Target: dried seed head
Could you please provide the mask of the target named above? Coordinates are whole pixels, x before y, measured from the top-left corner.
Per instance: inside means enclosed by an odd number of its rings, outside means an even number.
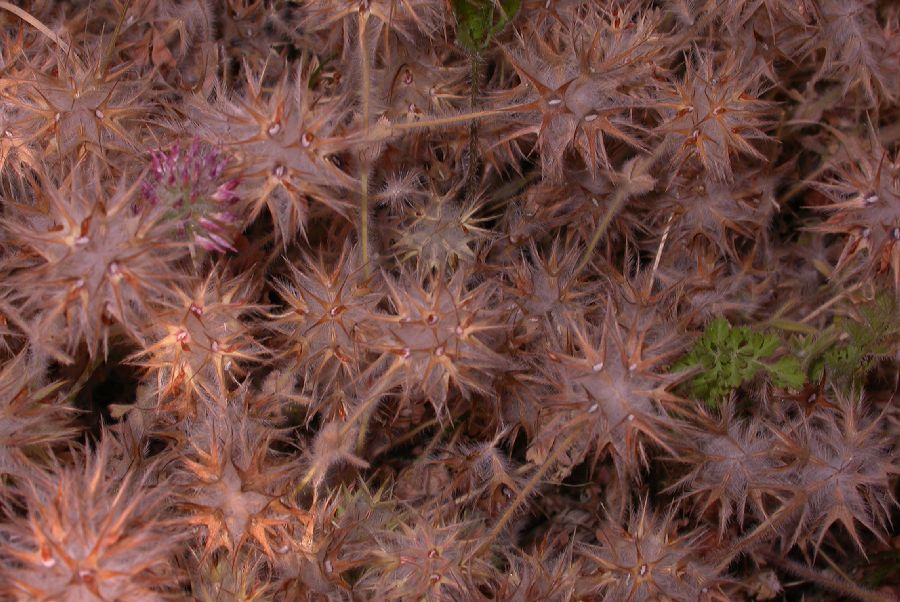
[[[128,597],[139,591],[148,596],[174,595],[177,589],[169,558],[178,552],[182,537],[163,526],[163,501],[170,492],[167,485],[152,486],[135,472],[124,472],[113,459],[115,435],[105,431],[95,451],[76,455],[74,466],[64,467],[57,461],[49,473],[33,472],[29,487],[21,489],[23,505],[29,515],[4,525],[16,533],[5,545],[18,560],[16,564],[0,563],[0,582],[41,598],[57,596],[74,599],[82,598],[85,590],[103,592],[112,599]]]

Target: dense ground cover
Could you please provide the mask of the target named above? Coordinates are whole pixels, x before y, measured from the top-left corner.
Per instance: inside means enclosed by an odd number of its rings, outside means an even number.
[[[900,4],[886,0],[33,0],[0,5],[0,600],[460,600],[895,600],[900,586],[897,489],[900,373]]]

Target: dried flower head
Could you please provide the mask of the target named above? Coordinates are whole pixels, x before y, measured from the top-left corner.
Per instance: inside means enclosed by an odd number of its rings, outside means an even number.
[[[305,384],[310,390],[330,390],[338,387],[344,378],[353,377],[367,362],[367,357],[379,334],[378,323],[374,320],[379,314],[378,306],[383,296],[378,290],[376,278],[367,278],[358,263],[356,250],[345,244],[340,254],[329,267],[322,257],[317,261],[310,257],[304,258],[302,268],[292,264],[288,264],[289,274],[273,283],[275,289],[289,307],[288,311],[275,315],[271,327],[278,335],[277,344],[285,355],[294,360],[303,373]]]
[[[328,159],[329,155],[342,151],[345,144],[336,131],[343,112],[342,99],[322,97],[312,91],[309,81],[318,64],[307,66],[299,64],[291,78],[286,71],[273,88],[265,86],[265,68],[257,72],[247,70],[244,94],[231,98],[223,86],[217,88],[215,102],[198,95],[189,100],[189,114],[198,124],[202,138],[230,150],[237,159],[237,166],[250,206],[249,219],[254,220],[265,207],[271,216],[281,242],[286,246],[305,225],[309,213],[308,198],[343,213],[348,205],[343,191],[356,188],[356,182]]]
[[[284,548],[306,517],[287,499],[291,478],[297,471],[297,463],[273,449],[273,443],[286,440],[285,433],[263,419],[254,417],[246,403],[247,390],[229,398],[227,407],[208,405],[207,413],[191,425],[187,437],[178,451],[179,461],[173,469],[173,482],[177,484],[180,505],[188,514],[183,519],[186,524],[202,528],[201,537],[204,542],[203,558],[222,547],[233,555],[247,544],[257,548],[270,559],[275,559],[275,550]]]
[[[432,0],[353,0],[298,0],[303,6],[305,18],[302,25],[305,29],[318,32],[325,31],[335,34],[348,29],[345,33],[353,32],[357,21],[364,18],[370,25],[375,37],[382,34],[384,28],[397,35],[405,42],[414,42],[418,36],[434,36],[444,24],[444,2]],[[338,28],[338,23],[344,27]]]
[[[271,599],[274,588],[267,571],[264,558],[251,549],[245,549],[238,553],[230,556],[223,554],[213,554],[202,560],[196,551],[191,561],[190,571],[191,577],[191,596],[198,602],[260,602]]]
[[[900,60],[896,55],[896,44],[892,45],[892,37],[896,38],[898,29],[882,26],[877,11],[869,0],[822,0],[815,5],[815,22],[816,34],[808,37],[797,53],[811,54],[823,52],[823,57],[817,59],[818,69],[812,78],[814,82],[824,77],[840,80],[844,94],[859,90],[870,104],[882,99],[895,102],[900,94]]]
[[[484,557],[472,554],[479,543],[476,521],[443,520],[438,516],[432,516],[411,510],[397,519],[395,530],[379,534],[371,565],[355,586],[375,599],[393,602],[412,599],[431,601],[463,599],[486,579],[489,570]]]
[[[135,127],[139,119],[146,118],[153,110],[152,80],[142,76],[127,63],[113,64],[108,58],[113,40],[107,38],[106,43],[54,58],[45,58],[46,64],[32,64],[26,59],[16,74],[15,84],[5,91],[1,97],[18,109],[14,131],[28,132],[27,144],[46,161],[61,163],[88,150],[99,155],[114,151],[131,152],[138,148],[140,139],[134,135],[141,128]]]
[[[177,592],[177,580],[173,574],[171,560],[178,550],[181,537],[166,524],[163,502],[169,491],[168,484],[151,482],[152,470],[129,471],[123,477],[109,468],[111,434],[106,432],[94,452],[79,453],[75,466],[66,467],[55,461],[48,473],[33,471],[20,489],[28,514],[0,526],[11,535],[0,553],[0,581],[13,600],[62,600],[74,602],[101,600],[134,600],[163,601]]]
[[[217,7],[215,14],[210,20],[218,29],[218,43],[223,49],[230,68],[257,68],[264,65],[276,76],[289,66],[280,58],[285,46],[298,37],[290,26],[297,18],[292,9],[293,3],[268,3],[257,0],[226,0],[223,7]]]
[[[465,270],[459,270],[448,281],[440,274],[423,285],[410,272],[404,272],[399,280],[387,279],[393,315],[385,317],[385,335],[380,347],[393,357],[391,371],[397,371],[405,396],[424,395],[440,415],[445,409],[444,405],[452,386],[465,396],[478,392],[487,394],[490,377],[509,363],[494,349],[497,331],[505,328],[499,312],[491,306],[492,291],[487,283],[471,288],[467,286]]]
[[[735,173],[731,182],[721,182],[701,177],[696,173],[687,173],[684,169],[670,184],[667,193],[653,203],[651,210],[656,217],[660,232],[668,232],[670,244],[692,248],[705,243],[722,256],[739,259],[738,241],[750,241],[758,245],[766,245],[769,223],[776,210],[775,197],[777,179],[762,170],[748,170]]]
[[[395,239],[394,248],[400,262],[405,263],[414,257],[416,271],[425,274],[453,270],[461,263],[470,264],[475,261],[475,253],[479,244],[488,238],[490,232],[479,226],[488,218],[475,216],[481,208],[477,202],[462,204],[452,199],[456,190],[445,195],[431,194],[422,202],[413,201],[411,210],[403,212],[410,217],[400,222],[394,234]]]
[[[829,181],[817,185],[833,202],[821,208],[831,214],[825,222],[813,227],[818,231],[845,235],[846,239],[836,267],[838,271],[860,269],[853,259],[866,250],[867,258],[862,261],[862,276],[892,272],[895,289],[900,291],[900,149],[892,158],[888,150],[879,141],[871,125],[867,140],[851,137],[843,138],[844,147],[840,155],[831,163]]]
[[[28,174],[31,169],[35,169],[38,165],[37,153],[28,145],[28,137],[19,122],[20,110],[16,109],[11,105],[4,104],[0,109],[0,171],[5,177],[15,175],[20,178]]]
[[[645,601],[660,599],[709,601],[714,599],[725,600],[716,590],[720,577],[713,568],[701,560],[698,542],[701,532],[694,532],[680,535],[675,533],[672,512],[662,515],[654,514],[645,498],[633,513],[624,528],[615,522],[606,522],[597,533],[599,544],[578,546],[579,555],[583,557],[585,565],[584,573],[578,585],[578,594],[592,596],[604,602],[624,600]]]
[[[401,46],[390,64],[385,65],[381,82],[380,96],[390,118],[402,119],[411,113],[425,112],[431,114],[444,114],[457,108],[466,98],[465,76],[467,71],[464,66],[447,62],[445,58],[433,52],[426,54],[419,54],[423,49],[416,46],[414,54],[409,47]]]
[[[574,598],[576,583],[582,569],[580,559],[573,558],[573,545],[561,551],[543,539],[532,552],[519,551],[509,554],[507,561],[509,566],[508,571],[500,580],[495,599],[502,602],[530,602],[536,600],[551,602],[565,602]]]
[[[23,315],[36,314],[34,328],[41,340],[31,342],[55,349],[58,358],[66,360],[83,341],[92,355],[102,346],[106,354],[111,325],[119,323],[137,342],[142,340],[139,326],[145,320],[150,307],[165,302],[173,283],[179,280],[171,265],[181,254],[180,245],[170,240],[154,215],[132,210],[137,183],[127,187],[124,181],[113,188],[102,180],[99,168],[78,163],[58,186],[45,174],[40,179],[41,200],[47,204],[46,209],[10,204],[10,214],[3,222],[13,244],[21,250],[22,268],[3,284],[11,289]]]
[[[682,497],[693,501],[698,515],[702,515],[708,510],[717,508],[719,521],[719,537],[722,538],[729,523],[734,519],[739,527],[743,527],[747,507],[751,506],[757,519],[766,515],[763,497],[766,493],[778,495],[789,486],[781,469],[781,462],[773,451],[775,439],[758,419],[740,419],[735,414],[735,404],[731,400],[721,406],[718,419],[703,409],[699,409],[699,427],[683,444],[685,448],[678,459],[690,467],[690,471],[669,489],[683,489]]]
[[[561,182],[567,150],[575,151],[591,177],[596,178],[600,168],[611,169],[614,155],[625,148],[644,149],[647,129],[635,115],[652,106],[651,83],[657,65],[665,62],[666,50],[660,30],[661,11],[640,10],[637,2],[622,2],[610,7],[559,2],[546,12],[547,19],[524,23],[508,58],[519,76],[519,86],[496,95],[511,104],[509,123],[500,143],[537,133],[537,148],[541,154],[542,176]]]
[[[818,551],[825,536],[835,523],[840,523],[863,555],[867,549],[857,528],[857,523],[883,541],[890,522],[890,515],[897,502],[892,493],[892,480],[900,471],[900,466],[883,431],[882,417],[874,417],[866,411],[862,396],[855,394],[846,398],[835,389],[839,411],[822,410],[812,415],[809,422],[801,420],[784,431],[775,430],[781,440],[779,450],[787,463],[797,466],[795,490],[803,502],[804,510],[786,525],[792,537],[802,537]]]
[[[520,492],[524,483],[524,479],[520,470],[499,445],[501,439],[508,433],[504,430],[497,433],[491,441],[476,443],[461,443],[439,452],[433,462],[442,464],[448,468],[452,478],[450,485],[446,493],[454,496],[453,503],[464,507],[481,509],[488,516],[494,515],[508,505]]]
[[[51,445],[69,440],[77,432],[70,420],[74,409],[57,401],[59,383],[43,384],[43,367],[25,352],[21,352],[10,360],[4,361],[0,371],[0,481],[6,474],[29,480],[31,472],[38,469],[29,460],[29,452],[41,450]],[[0,489],[0,497],[6,494]]]
[[[764,131],[769,103],[760,99],[763,92],[760,82],[760,72],[743,67],[741,55],[732,52],[726,53],[701,52],[688,61],[687,72],[682,82],[676,82],[663,92],[662,105],[665,120],[658,130],[672,137],[677,147],[673,160],[679,171],[688,158],[701,165],[711,179],[719,181],[732,179],[732,157],[741,154],[765,162],[765,157],[751,142],[769,140]]]
[[[571,335],[569,328],[573,320],[584,318],[594,311],[593,301],[599,296],[600,289],[596,282],[576,277],[575,268],[583,253],[583,249],[570,241],[562,242],[557,236],[547,251],[543,251],[532,241],[527,248],[527,257],[512,265],[510,269],[511,286],[507,290],[506,296],[517,308],[516,319],[527,332],[537,338],[536,342],[545,341],[548,336],[569,339]]]
[[[350,600],[353,589],[351,583],[361,570],[371,562],[375,537],[386,530],[397,509],[385,489],[371,490],[361,481],[349,487],[340,486],[326,497],[320,497],[311,509],[312,520],[302,535],[293,539],[289,552],[279,556],[276,564],[280,578],[281,589],[292,599],[315,599],[316,594],[332,600]]]
[[[675,425],[665,412],[665,406],[678,399],[666,391],[673,381],[658,369],[671,353],[668,339],[652,340],[637,323],[621,324],[610,302],[601,331],[597,331],[582,321],[573,323],[574,347],[571,352],[552,347],[545,366],[547,382],[555,389],[542,412],[540,432],[529,448],[529,459],[541,464],[551,448],[573,429],[583,429],[584,435],[578,438],[572,456],[579,460],[592,451],[596,461],[608,453],[612,456],[619,476],[623,480],[639,476],[639,470],[648,464],[647,443],[668,449],[669,432]]]
[[[251,301],[256,294],[250,278],[242,277],[226,280],[221,267],[216,267],[209,272],[205,279],[196,281],[193,290],[176,289],[177,301],[172,302],[168,309],[153,312],[152,328],[147,328],[151,341],[129,359],[148,370],[150,381],[155,383],[155,393],[161,409],[192,415],[197,396],[202,389],[214,395],[230,390],[243,374],[247,364],[258,362],[266,351],[254,337],[246,318],[262,308]]]

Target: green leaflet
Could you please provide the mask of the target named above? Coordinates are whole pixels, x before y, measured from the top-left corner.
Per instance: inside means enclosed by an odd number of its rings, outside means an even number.
[[[824,369],[836,385],[846,390],[860,387],[864,379],[880,359],[892,355],[900,341],[900,312],[893,294],[882,293],[869,303],[858,307],[859,319],[840,317],[826,329],[818,333],[791,337],[790,342],[791,353],[772,359],[781,347],[780,339],[774,335],[757,332],[748,327],[731,327],[725,319],[719,318],[712,322],[690,352],[674,364],[673,372],[694,368],[699,371],[682,386],[685,394],[715,406],[734,389],[747,382],[763,370],[776,388],[799,389],[808,378],[812,381],[820,380]]]
[[[895,298],[889,293],[882,293],[871,302],[858,308],[862,321],[838,318],[834,321],[838,331],[846,333],[846,341],[829,349],[824,354],[824,364],[828,367],[829,373],[842,387],[852,388],[861,384],[861,382],[878,361],[894,352],[900,338],[900,315]]]
[[[789,340],[789,345],[795,355],[802,359],[804,370],[810,381],[818,381],[826,370],[830,382],[845,392],[862,387],[866,377],[879,361],[895,352],[900,341],[900,312],[892,293],[883,291],[874,300],[856,307],[858,315],[854,318],[840,316],[820,331],[806,335],[794,335]]]
[[[453,0],[452,4],[457,23],[457,37],[459,44],[471,54],[477,55],[487,48],[492,38],[503,30],[514,18],[521,6],[521,0]]]
[[[708,405],[716,405],[734,389],[753,378],[761,371],[765,371],[775,386],[782,388],[799,388],[805,383],[805,375],[799,360],[791,354],[770,362],[780,347],[780,339],[776,336],[757,332],[747,327],[731,327],[723,317],[712,322],[690,352],[675,363],[672,370],[677,371],[699,367],[699,372],[683,385],[686,391],[691,397],[704,400]]]

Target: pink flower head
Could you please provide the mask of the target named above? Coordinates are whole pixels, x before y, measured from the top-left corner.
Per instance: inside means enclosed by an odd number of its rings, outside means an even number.
[[[155,150],[150,153],[150,170],[142,185],[144,199],[153,207],[162,207],[165,221],[170,221],[179,234],[193,244],[197,244],[208,251],[235,251],[234,240],[240,215],[229,209],[241,199],[235,191],[240,181],[234,178],[222,179],[228,160],[224,155],[195,139],[185,151],[176,143],[169,151]]]

